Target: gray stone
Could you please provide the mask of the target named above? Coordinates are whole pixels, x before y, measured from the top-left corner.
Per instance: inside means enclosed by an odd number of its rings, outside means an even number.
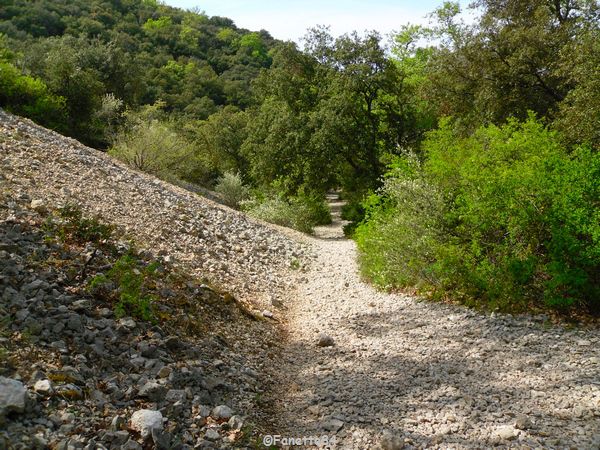
[[[334,345],[334,341],[332,337],[324,333],[320,333],[318,338],[317,345],[320,347],[325,347],[332,346]]]
[[[402,435],[388,431],[383,433],[380,444],[382,450],[401,450],[405,448],[404,440]]]
[[[143,447],[136,441],[130,438],[127,442],[120,447],[120,450],[142,450]]]
[[[336,432],[340,430],[344,425],[344,422],[338,419],[333,418],[323,423],[323,428],[328,431],[332,432]]]
[[[11,412],[15,412],[20,413],[24,412],[27,398],[27,391],[22,382],[10,378],[0,377],[0,417]]]
[[[531,428],[532,424],[532,422],[530,418],[524,415],[520,414],[516,417],[515,421],[514,426],[516,429],[525,430]]]
[[[42,379],[44,380],[40,380],[35,383],[33,388],[36,393],[46,396],[50,396],[54,393],[54,389],[51,381],[47,379]]]
[[[132,318],[123,318],[119,320],[119,325],[127,329],[132,330],[136,328],[137,324]]]
[[[70,316],[69,317],[67,323],[67,327],[69,330],[76,331],[81,331],[83,327],[83,323],[81,318],[78,314],[74,314]]]
[[[145,342],[141,342],[138,347],[142,356],[146,358],[154,358],[157,350],[155,346],[147,343]]]
[[[171,374],[172,370],[171,368],[167,366],[164,366],[158,371],[157,376],[160,378],[167,378]]]
[[[71,383],[66,383],[68,384],[60,385],[55,387],[55,391],[57,395],[65,398],[71,400],[79,400],[84,398],[84,394],[81,388],[76,385]]]
[[[111,422],[110,429],[113,431],[118,431],[123,429],[126,425],[126,420],[124,416],[123,416],[118,415],[113,418]]]
[[[209,417],[211,413],[211,411],[210,407],[205,405],[201,405],[199,409],[199,415],[202,417]]]
[[[228,424],[231,430],[241,430],[243,426],[244,422],[243,418],[240,416],[234,415],[229,419]]]
[[[166,401],[170,403],[174,403],[180,401],[184,402],[186,398],[186,394],[185,390],[171,389],[166,393],[165,400]]]
[[[227,406],[225,405],[219,405],[212,410],[211,415],[213,418],[218,419],[230,419],[233,415],[233,410]]]
[[[218,431],[217,432],[214,428],[210,428],[206,431],[205,436],[205,438],[210,441],[214,441],[219,440],[221,436],[220,435]]]
[[[40,199],[33,199],[30,204],[30,208],[34,210],[39,213],[43,213],[47,212],[47,208],[44,201]]]
[[[155,450],[170,450],[171,448],[172,435],[169,433],[156,428],[153,428],[151,431],[152,440],[155,446]]]
[[[163,400],[167,391],[165,387],[158,383],[153,381],[149,381],[142,386],[138,392],[138,396],[146,398],[154,402],[159,402]]]
[[[169,336],[164,342],[165,346],[171,351],[175,351],[181,348],[182,346],[181,340],[176,336]]]
[[[511,440],[515,438],[516,436],[516,431],[514,427],[509,425],[505,425],[507,426],[502,426],[493,431],[493,435],[494,437],[503,441],[507,440]]]

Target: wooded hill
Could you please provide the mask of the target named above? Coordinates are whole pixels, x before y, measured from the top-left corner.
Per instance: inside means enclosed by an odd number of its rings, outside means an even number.
[[[26,73],[43,81],[54,96],[62,97],[64,109],[55,112],[53,120],[45,118],[48,104],[26,112],[39,120],[89,144],[104,146],[109,144],[106,127],[123,110],[162,102],[164,111],[187,120],[205,119],[227,104],[245,109],[251,102],[250,82],[258,75],[260,69],[271,66],[271,58],[267,52],[277,43],[266,31],[252,32],[236,27],[232,20],[220,17],[209,17],[200,12],[189,12],[167,6],[152,0],[97,1],[71,0],[3,0],[0,9],[0,32],[5,35],[4,45],[11,49],[11,55],[5,50],[3,56],[4,63],[11,61]],[[18,101],[13,101],[14,109],[19,109]]]

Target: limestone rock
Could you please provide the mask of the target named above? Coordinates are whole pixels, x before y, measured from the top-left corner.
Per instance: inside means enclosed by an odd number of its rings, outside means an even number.
[[[151,435],[153,429],[162,430],[163,426],[163,417],[160,411],[142,409],[134,412],[130,420],[130,427],[134,430],[140,432],[143,438],[146,438]]]

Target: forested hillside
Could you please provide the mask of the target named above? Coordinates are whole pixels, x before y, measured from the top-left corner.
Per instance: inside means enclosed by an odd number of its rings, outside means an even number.
[[[250,81],[257,76],[261,68],[269,67],[271,62],[268,51],[276,42],[266,31],[254,32],[237,28],[230,19],[189,12],[166,6],[155,0],[94,1],[39,0],[3,0],[0,9],[0,30],[5,36],[2,42],[3,85],[2,102],[84,142],[98,146],[107,146],[122,111],[161,102],[161,108],[173,119],[190,120],[205,119],[227,104],[244,110],[250,103]],[[10,89],[8,83],[21,72],[38,80],[22,80]],[[27,105],[23,102],[35,98],[39,104]]]
[[[260,218],[306,231],[331,220],[324,201],[326,191],[339,189],[347,203],[343,215],[353,223],[346,230],[358,241],[364,275],[386,289],[414,287],[426,295],[509,309],[531,309],[550,306],[565,311],[598,311],[600,294],[600,6],[595,0],[480,0],[475,3],[477,20],[462,23],[459,5],[448,1],[432,13],[430,27],[402,25],[389,44],[375,31],[334,37],[323,27],[308,30],[303,47],[273,40],[267,32],[240,30],[228,19],[175,9],[150,0],[108,2],[3,0],[1,10],[0,105],[109,152],[134,167],[174,182],[184,181],[216,189],[225,203]]]

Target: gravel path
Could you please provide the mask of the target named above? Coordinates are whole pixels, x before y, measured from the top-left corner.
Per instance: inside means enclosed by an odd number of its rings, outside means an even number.
[[[290,305],[287,325],[289,344],[281,362],[281,387],[277,415],[282,419],[278,434],[294,437],[328,434],[337,438],[337,448],[350,449],[385,448],[486,448],[492,446],[515,448],[600,448],[600,334],[598,330],[568,329],[547,324],[545,317],[515,317],[503,315],[487,315],[461,307],[421,302],[408,296],[380,293],[361,281],[357,271],[355,244],[342,237],[340,220],[337,216],[334,224],[317,230],[317,238],[310,239],[318,256],[312,270],[305,275],[296,299]],[[333,338],[334,346],[319,346],[328,344],[327,337]],[[339,211],[340,203],[333,203],[334,212]]]

